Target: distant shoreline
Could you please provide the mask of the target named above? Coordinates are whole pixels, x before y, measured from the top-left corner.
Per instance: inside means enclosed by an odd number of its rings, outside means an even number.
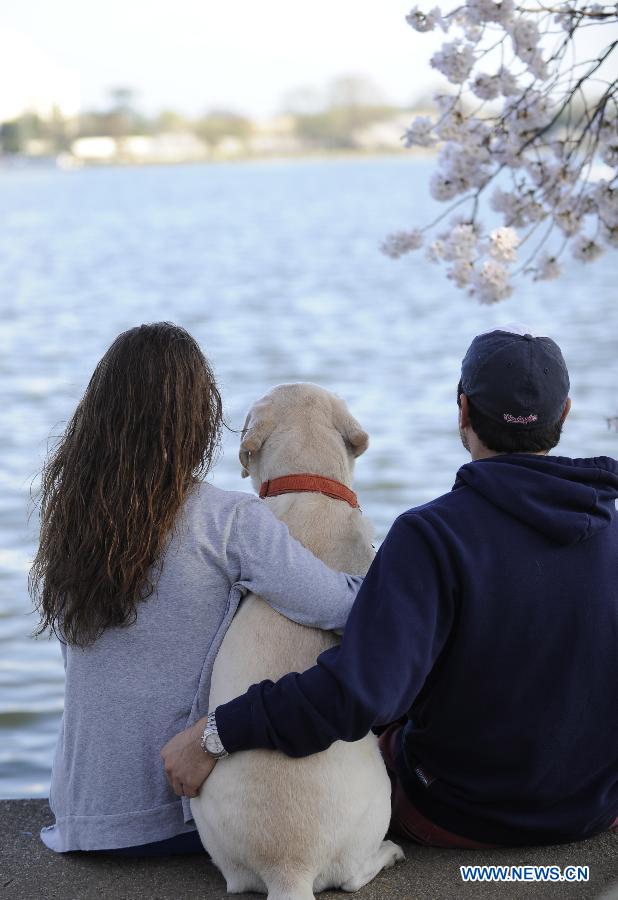
[[[62,171],[77,171],[81,169],[122,168],[142,168],[207,165],[230,165],[250,163],[261,163],[327,161],[345,161],[377,159],[422,160],[436,157],[436,151],[415,148],[411,150],[320,150],[297,153],[265,155],[245,154],[231,157],[186,159],[171,160],[167,159],[140,160],[132,159],[80,160],[69,154],[61,154],[57,156],[32,156],[24,154],[8,154],[0,155],[0,171],[25,170],[40,168],[55,168]]]

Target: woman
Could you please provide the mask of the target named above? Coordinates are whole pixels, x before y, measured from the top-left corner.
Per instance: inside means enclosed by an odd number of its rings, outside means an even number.
[[[50,628],[61,640],[66,674],[65,707],[53,766],[50,803],[57,822],[40,833],[45,844],[54,851],[107,850],[138,855],[191,852],[201,849],[186,797],[179,800],[167,783],[158,750],[174,735],[206,714],[213,659],[244,591],[255,591],[283,614],[300,623],[330,629],[343,627],[361,579],[333,572],[290,536],[287,528],[254,495],[220,490],[204,481],[219,444],[223,409],[213,374],[197,344],[185,330],[166,322],[134,328],[119,335],[101,360],[59,444],[43,470],[40,544],[30,577],[31,592],[42,617],[38,634]]]

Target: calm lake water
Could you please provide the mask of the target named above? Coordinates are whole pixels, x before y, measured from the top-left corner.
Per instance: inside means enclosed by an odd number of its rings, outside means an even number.
[[[518,319],[559,340],[571,372],[573,408],[560,448],[565,455],[617,455],[618,434],[607,429],[606,417],[618,414],[618,253],[588,267],[573,262],[565,278],[542,286],[524,282],[508,302],[484,308],[451,287],[441,272],[418,255],[395,263],[381,255],[377,246],[389,230],[425,222],[436,211],[426,192],[431,163],[398,159],[292,162],[137,169],[91,169],[67,173],[45,168],[0,173],[0,797],[45,796],[63,700],[63,672],[57,643],[29,637],[36,621],[30,610],[25,580],[37,539],[37,515],[28,520],[30,491],[43,461],[48,440],[59,433],[72,412],[98,359],[119,332],[142,322],[170,319],[192,331],[213,363],[221,386],[229,425],[240,429],[248,405],[276,382],[312,380],[340,393],[372,436],[369,451],[358,461],[356,482],[364,512],[373,520],[380,540],[397,513],[449,490],[465,455],[457,437],[455,395],[461,357],[474,333]],[[229,434],[212,480],[222,488],[245,489],[236,458],[237,436]]]

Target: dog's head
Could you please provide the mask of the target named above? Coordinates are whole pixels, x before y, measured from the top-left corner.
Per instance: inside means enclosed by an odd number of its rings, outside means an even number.
[[[251,475],[256,487],[264,480],[282,475],[309,472],[346,481],[350,478],[354,459],[367,449],[369,436],[350,412],[342,399],[320,387],[309,383],[278,385],[253,405],[246,418],[242,433],[239,455],[242,477]]]

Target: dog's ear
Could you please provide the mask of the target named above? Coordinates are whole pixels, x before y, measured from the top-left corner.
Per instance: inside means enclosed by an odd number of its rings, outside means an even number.
[[[239,458],[241,465],[241,474],[243,478],[249,475],[248,466],[250,453],[258,452],[266,439],[272,431],[274,426],[272,420],[267,414],[267,403],[258,403],[248,413],[243,427],[239,453]]]
[[[350,447],[355,458],[363,454],[367,449],[369,442],[369,437],[367,433],[360,424],[349,412],[344,403],[340,401],[336,408],[334,418],[335,425],[342,436],[347,446]]]

